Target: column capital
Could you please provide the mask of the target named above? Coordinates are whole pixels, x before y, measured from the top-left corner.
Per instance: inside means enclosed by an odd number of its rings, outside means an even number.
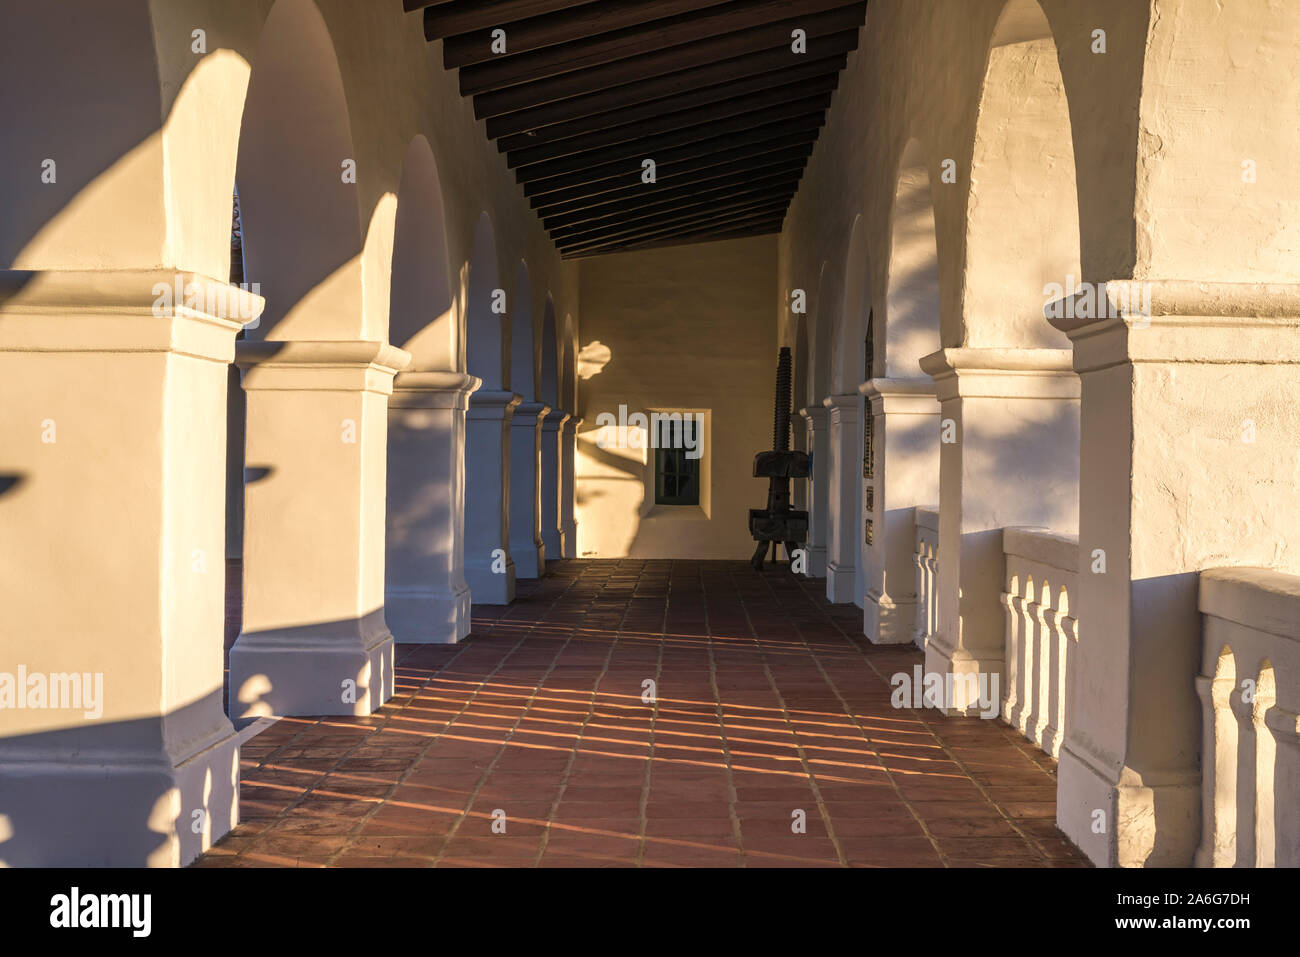
[[[1074,345],[1074,364],[1079,373],[1123,363],[1179,362],[1189,363],[1300,364],[1300,283],[1220,283],[1183,280],[1113,280],[1048,304],[1044,311],[1051,325],[1067,334]]]
[[[870,404],[873,414],[937,414],[939,410],[934,379],[927,376],[893,378],[881,377],[868,380],[860,385],[858,390]]]
[[[970,348],[964,347],[940,350],[920,359],[920,368],[935,381],[937,398],[941,401],[961,397],[1044,399],[1079,399],[1080,386],[1073,368],[1072,349]]]
[[[828,419],[828,414],[827,409],[823,406],[810,406],[799,410],[799,414],[804,417],[808,424],[814,429],[825,425]]]
[[[171,353],[228,364],[234,356],[234,336],[244,324],[260,316],[265,303],[261,296],[197,273],[160,269],[156,270],[70,271],[0,270],[0,352]]]
[[[469,419],[510,419],[522,400],[521,396],[510,390],[487,390],[479,389],[469,396]]]
[[[553,409],[542,419],[544,431],[558,431],[571,417],[570,413],[566,412],[561,409]]]
[[[838,410],[857,410],[860,396],[859,392],[856,391],[852,393],[840,394],[835,394],[828,396],[824,399],[822,404],[826,409],[831,411]]]
[[[541,421],[542,417],[550,413],[551,407],[544,403],[532,401],[521,401],[515,409],[514,413],[513,424],[519,427],[535,428]]]
[[[586,421],[583,417],[571,416],[563,423],[563,431],[570,434],[575,434],[578,427]]]
[[[394,378],[392,395],[389,402],[390,408],[444,408],[467,409],[470,395],[480,388],[482,379],[463,373],[447,371],[403,371]]]
[[[850,394],[839,394],[828,396],[823,400],[823,404],[829,415],[830,423],[839,425],[855,423],[859,420],[858,409],[862,396],[855,392]]]
[[[237,343],[235,361],[241,370],[244,390],[293,391],[328,391],[367,392],[384,395],[392,394],[394,376],[410,362],[410,354],[381,340],[245,340]]]

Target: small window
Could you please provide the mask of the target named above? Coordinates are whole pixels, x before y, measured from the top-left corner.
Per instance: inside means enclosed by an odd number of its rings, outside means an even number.
[[[682,420],[669,420],[663,423],[659,446],[655,451],[655,504],[660,505],[695,506],[700,505],[700,459],[698,455],[700,447],[696,420],[685,416]],[[697,457],[687,457],[690,450],[695,450]]]

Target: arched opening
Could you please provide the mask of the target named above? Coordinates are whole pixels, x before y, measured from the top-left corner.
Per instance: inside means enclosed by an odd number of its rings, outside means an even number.
[[[815,335],[809,372],[809,391],[805,401],[805,407],[821,407],[822,401],[830,394],[834,367],[833,356],[833,345],[842,307],[839,270],[836,265],[824,262],[821,267],[816,297],[813,301]]]
[[[363,335],[363,311],[360,269],[361,239],[355,163],[348,108],[340,70],[326,24],[311,0],[278,0],[266,21],[256,49],[241,128],[236,179],[240,200],[244,262],[248,274],[255,277],[268,304],[250,339],[358,339]]]
[[[505,316],[501,297],[495,234],[490,218],[484,212],[476,225],[468,271],[466,319],[467,365],[469,373],[482,379],[482,391],[502,390],[506,380],[503,349]]]
[[[874,643],[928,643],[934,638],[937,603],[934,542],[927,540],[922,553],[916,520],[917,508],[934,509],[939,503],[939,409],[934,382],[921,370],[920,359],[940,349],[940,274],[929,162],[919,141],[910,139],[900,153],[889,219],[889,245],[881,310],[872,309],[872,297],[866,293],[868,316],[861,347],[863,375],[871,380],[864,405],[863,468],[864,632]]]
[[[373,506],[385,496],[387,444],[386,393],[394,375],[410,358],[386,342],[389,299],[388,277],[396,198],[385,191],[363,223],[357,195],[358,168],[343,77],[327,25],[312,0],[277,0],[259,34],[244,107],[236,168],[245,272],[257,284],[268,305],[237,353],[246,400],[242,625],[229,657],[231,718],[246,719],[268,714],[370,714],[392,695],[394,643],[384,615],[384,511]],[[355,683],[356,695],[339,696],[333,670]],[[368,301],[363,276],[383,276],[371,281]]]
[[[531,284],[527,264],[521,261],[516,271],[514,286],[509,305],[511,336],[511,354],[510,387],[528,403],[536,399],[535,377],[536,359],[534,345]]]
[[[350,124],[340,71],[327,27],[311,0],[279,0],[263,25],[249,73],[237,141],[224,192],[230,202],[229,258],[224,264],[230,284],[244,284],[268,300],[261,316],[239,333],[239,339],[294,338],[286,319],[301,299],[315,299],[319,286],[342,268],[345,273],[361,251],[355,185],[345,184],[339,158],[352,156]],[[227,382],[226,548],[228,606],[242,606],[242,559],[244,551],[247,403],[238,366],[229,367]],[[356,315],[337,319],[336,331],[349,324],[360,333],[360,282],[355,272],[351,277]],[[348,337],[322,331],[328,320],[321,315],[321,331],[295,322],[297,333],[304,338]],[[238,614],[226,622],[226,647],[235,641],[241,625]],[[258,466],[252,478],[267,478],[266,466]]]
[[[1064,288],[1080,281],[1080,234],[1073,142],[1068,103],[1050,27],[1037,0],[1009,0],[993,33],[981,97],[972,160],[966,251],[962,346],[979,347],[1067,348],[1068,338],[1042,318],[1051,283]]]
[[[799,410],[805,406],[809,390],[809,380],[810,348],[808,338],[806,313],[797,313],[792,316],[795,325],[792,349],[792,374],[791,427],[790,448],[804,451],[808,450],[806,429],[800,423]],[[807,479],[793,482],[791,499],[793,508],[807,510],[809,496]]]
[[[553,410],[544,417],[540,442],[539,483],[541,534],[546,556],[551,559],[563,557],[565,546],[560,507],[563,423],[566,411],[562,409],[561,376],[557,358],[558,348],[557,323],[552,298],[548,296],[545,304],[541,329],[540,358],[541,401]]]
[[[460,348],[455,298],[445,228],[444,202],[437,164],[430,144],[423,135],[417,135],[407,148],[400,182],[393,245],[389,314],[389,340],[413,355],[409,371],[455,371]]]
[[[940,296],[939,263],[932,192],[928,160],[920,143],[913,138],[905,146],[900,161],[890,222],[890,252],[883,321],[885,334],[881,340],[885,377],[914,377],[922,375],[918,360],[940,349]]]
[[[941,443],[941,472],[939,632],[927,651],[927,669],[946,671],[957,667],[992,681],[1005,667],[1004,631],[999,606],[1002,527],[1034,524],[1068,536],[1078,531],[1079,387],[1066,337],[1044,318],[1045,292],[1078,276],[1079,229],[1068,106],[1048,21],[1035,0],[1010,0],[992,33],[973,137],[959,316],[942,322],[944,352],[924,357],[923,368],[935,378],[948,434]]]
[[[870,404],[860,392],[860,385],[871,376],[867,355],[870,345],[871,304],[870,287],[870,268],[863,218],[858,216],[852,228],[844,265],[844,295],[833,355],[835,359],[835,392],[848,397],[855,414],[851,428],[846,426],[841,437],[845,485],[841,503],[847,545],[852,551],[854,569],[851,601],[863,608],[866,585],[866,564],[871,554],[866,541],[867,517],[865,504],[868,496],[866,457],[872,425]]]
[[[388,324],[390,337],[412,355],[411,366],[397,378],[388,409],[385,592],[385,615],[397,642],[454,643],[469,631],[469,595],[463,569],[464,417],[466,377],[456,373],[461,347],[457,304],[445,228],[444,202],[436,160],[426,137],[417,134],[408,146],[401,175],[394,229]]]
[[[517,399],[507,387],[509,354],[505,351],[507,304],[500,280],[495,233],[490,217],[483,212],[476,225],[466,280],[466,366],[469,374],[482,380],[481,388],[470,396],[465,459],[466,489],[465,493],[466,575],[474,604],[507,604],[514,598],[515,568],[509,552],[509,528],[510,424]]]
[[[540,358],[541,371],[540,386],[540,401],[556,409],[560,408],[559,373],[557,358],[557,335],[553,300],[548,296],[545,304],[541,329]]]
[[[541,417],[546,406],[536,400],[536,355],[533,322],[531,281],[526,263],[521,260],[518,265],[510,300],[511,352],[510,389],[523,400],[515,409],[511,424],[510,445],[510,550],[519,578],[538,578],[544,574],[546,555],[541,538],[540,521],[540,489]]]

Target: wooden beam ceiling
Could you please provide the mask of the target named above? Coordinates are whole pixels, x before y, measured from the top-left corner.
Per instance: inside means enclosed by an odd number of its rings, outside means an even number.
[[[867,0],[402,0],[407,12],[422,11],[427,40],[441,41],[445,68],[459,70],[459,87],[503,153],[563,257],[570,258],[778,231],[813,147],[848,53],[856,49]],[[805,37],[803,50],[795,49],[797,30]]]

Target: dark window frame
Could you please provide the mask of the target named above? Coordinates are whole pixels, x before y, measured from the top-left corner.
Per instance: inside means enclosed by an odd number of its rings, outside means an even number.
[[[692,436],[695,452],[701,451],[698,423],[693,416],[684,413],[681,421],[670,420],[661,424],[661,432],[655,454],[655,504],[676,507],[698,507],[700,503],[701,455],[691,459],[686,454],[688,450],[684,441],[678,441],[678,428],[683,430],[681,437]]]

